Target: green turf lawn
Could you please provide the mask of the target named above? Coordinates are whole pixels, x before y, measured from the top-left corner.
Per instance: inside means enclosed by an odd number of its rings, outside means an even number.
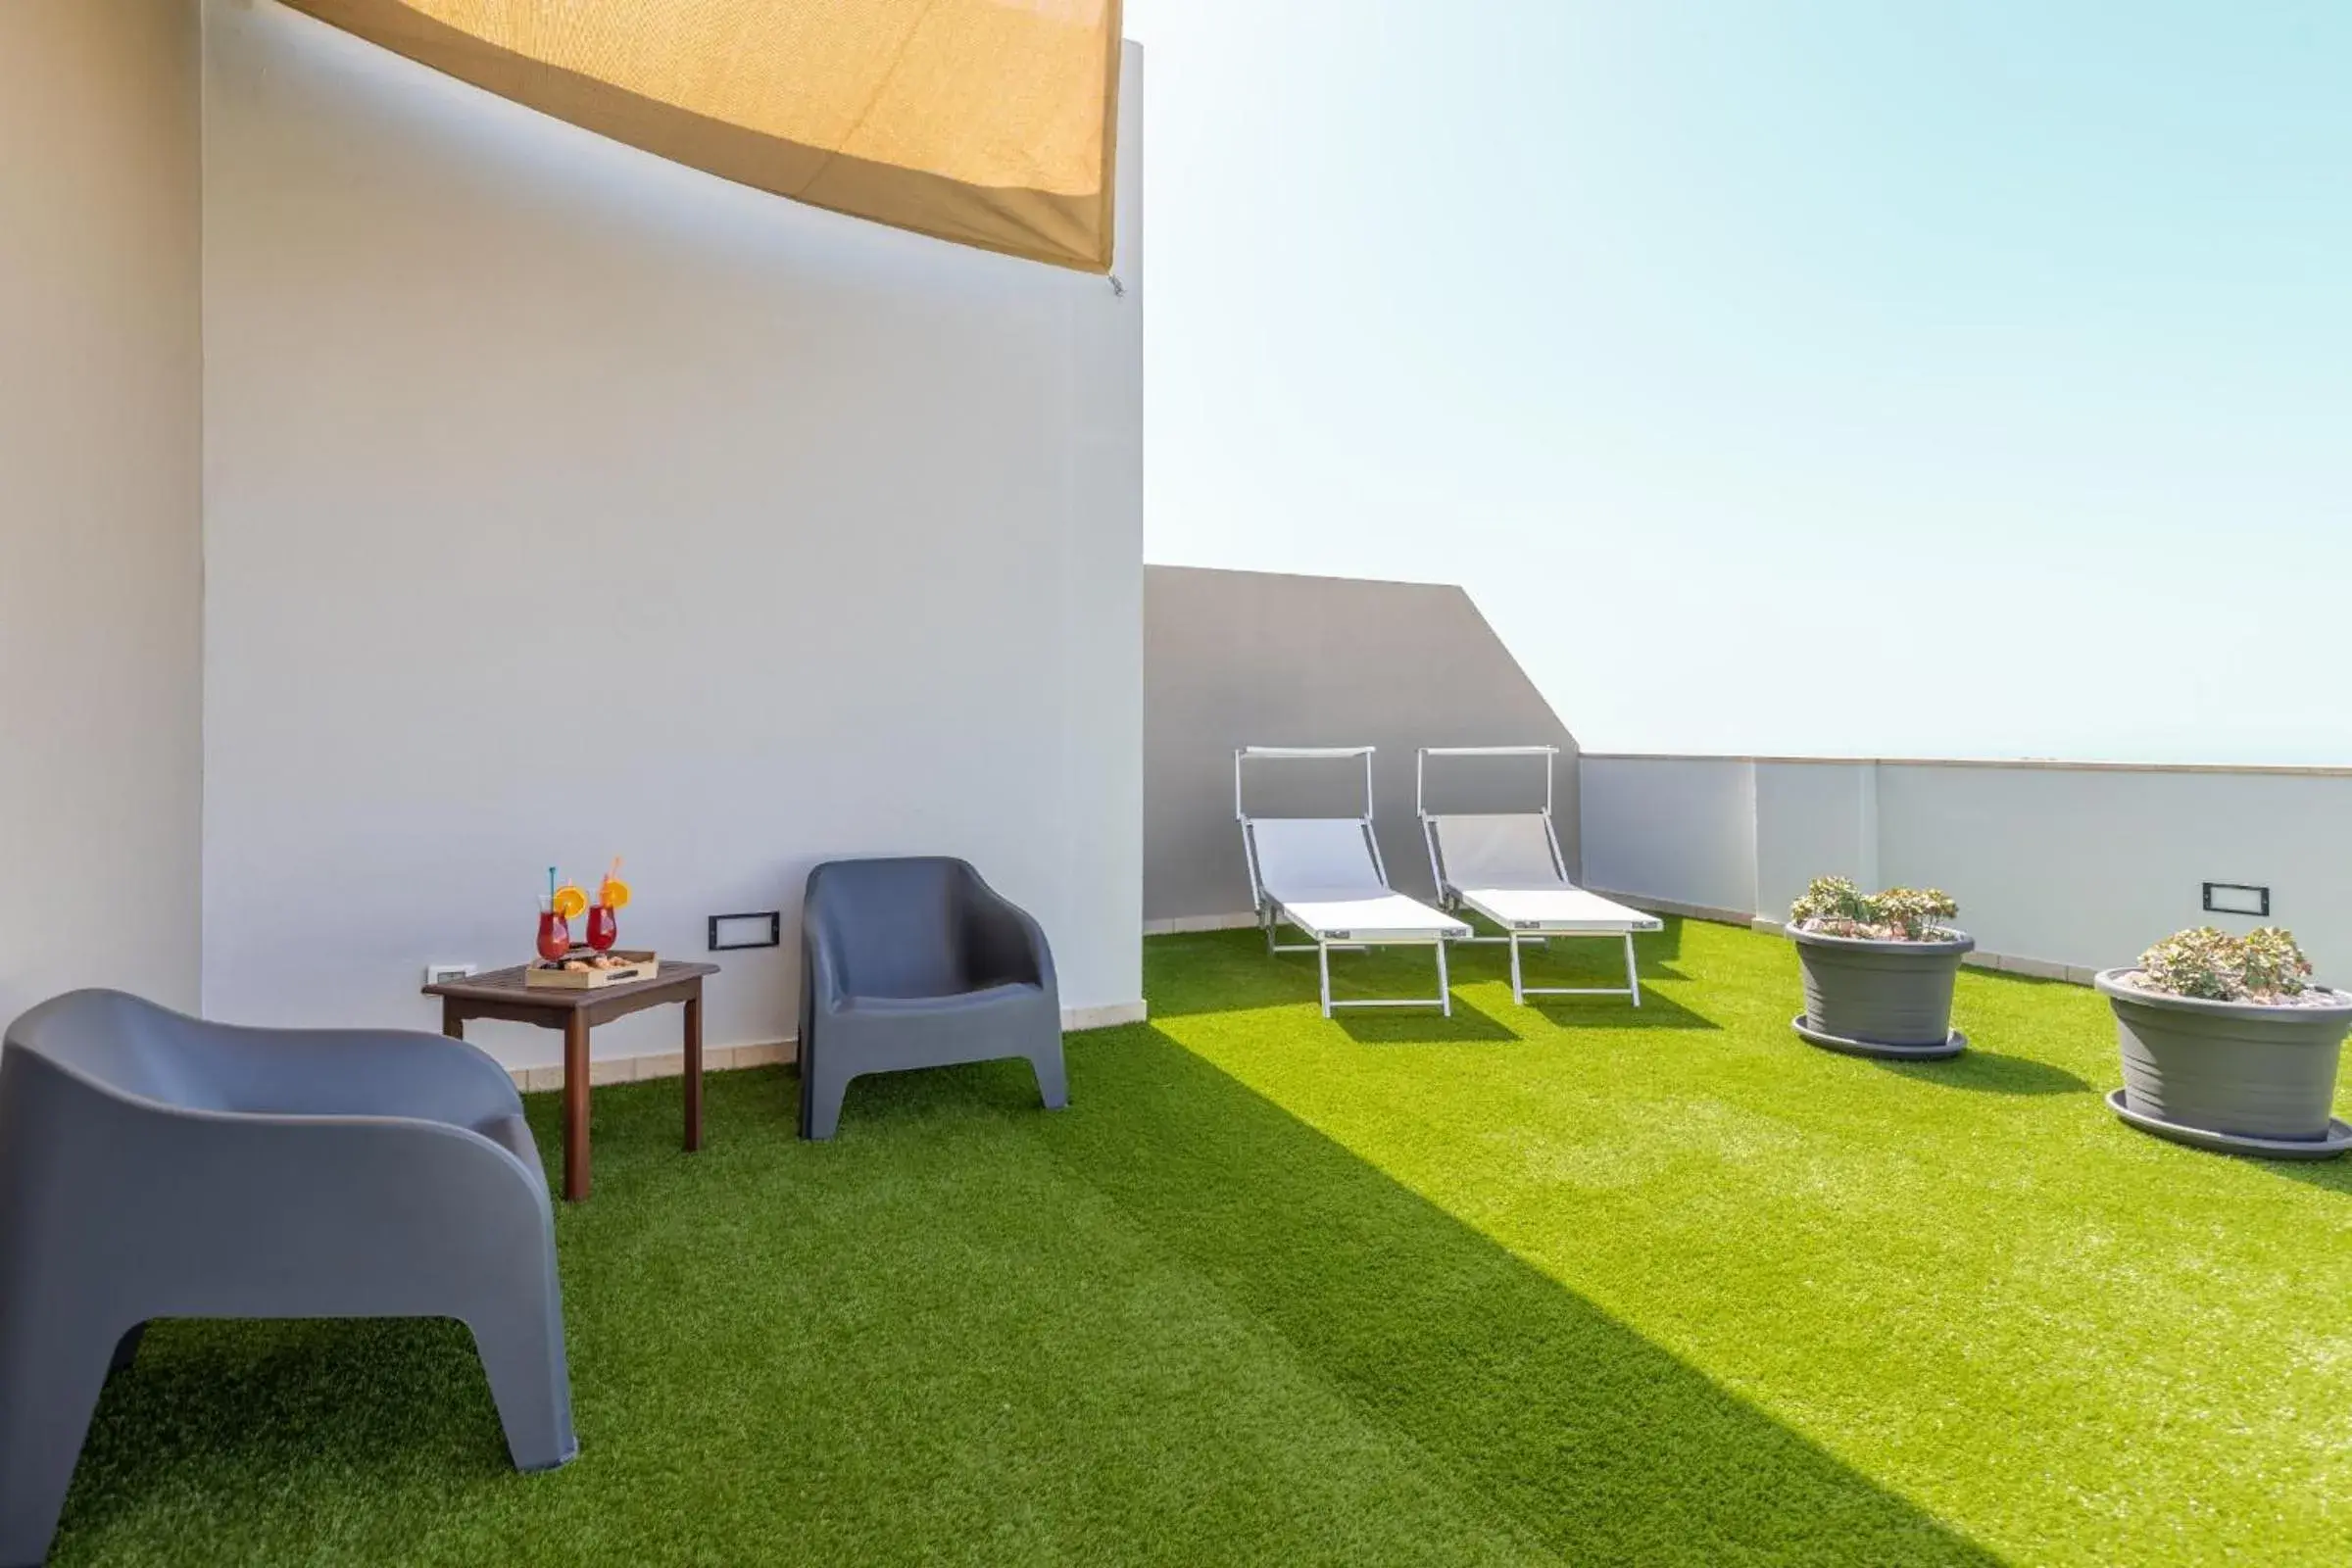
[[[1801,1563],[2345,1564],[2352,1547],[2352,1170],[2249,1163],[2170,1147],[2116,1123],[2096,1098],[2115,1080],[2112,1023],[2087,990],[1970,973],[1958,1008],[1977,1049],[1952,1063],[1886,1066],[1816,1052],[1791,1036],[1796,965],[1780,940],[1690,922],[1644,942],[1647,1005],[1592,998],[1515,1008],[1494,948],[1460,956],[1454,1018],[1389,1011],[1318,1018],[1310,958],[1268,958],[1250,932],[1159,939],[1147,947],[1153,1024],[1073,1038],[1071,1110],[1042,1113],[1017,1063],[879,1078],[854,1087],[837,1144],[797,1143],[786,1072],[716,1076],[705,1153],[678,1153],[674,1083],[599,1090],[596,1198],[558,1215],[581,1458],[551,1476],[512,1474],[467,1339],[453,1324],[160,1324],[105,1395],[54,1560],[71,1563]],[[1402,955],[1339,959],[1342,993],[1422,985],[1426,962]],[[1533,958],[1539,972],[1602,976],[1608,950]],[[555,1150],[553,1102],[535,1099],[542,1149]]]

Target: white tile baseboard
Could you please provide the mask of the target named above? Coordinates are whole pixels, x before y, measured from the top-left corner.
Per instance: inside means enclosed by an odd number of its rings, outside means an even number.
[[[1147,1004],[1139,1001],[1087,1007],[1065,1007],[1062,1011],[1062,1026],[1065,1033],[1082,1032],[1141,1022],[1147,1017]]]
[[[1146,937],[1222,930],[1250,928],[1258,924],[1258,916],[1251,910],[1236,913],[1184,916],[1144,920],[1143,933]]]
[[[683,1076],[684,1064],[682,1050],[630,1056],[593,1057],[590,1066],[591,1086]],[[796,1042],[785,1041],[705,1049],[704,1067],[707,1072],[778,1064],[796,1059]],[[553,1091],[562,1087],[564,1070],[560,1063],[509,1069],[517,1088],[525,1092]]]

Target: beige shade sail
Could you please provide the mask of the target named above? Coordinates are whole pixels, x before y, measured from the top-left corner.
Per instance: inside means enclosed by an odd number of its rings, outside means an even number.
[[[1120,0],[286,0],[291,6],[409,58],[533,109],[688,166],[816,206],[972,246],[1100,273],[1111,266]]]

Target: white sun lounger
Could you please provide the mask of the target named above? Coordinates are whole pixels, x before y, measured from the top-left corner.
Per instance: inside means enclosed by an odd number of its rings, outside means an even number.
[[[1617,904],[1577,887],[1568,877],[1551,817],[1553,747],[1422,748],[1416,765],[1417,806],[1437,886],[1446,907],[1470,909],[1501,929],[1504,935],[1469,938],[1474,941],[1508,943],[1514,1003],[1523,1003],[1529,995],[1625,995],[1640,1007],[1641,993],[1633,936],[1662,930],[1658,917]],[[1508,813],[1447,814],[1428,811],[1427,774],[1430,758],[1540,757],[1545,764],[1543,809]],[[1520,943],[1528,938],[1543,942],[1554,937],[1618,937],[1623,942],[1627,984],[1621,988],[1537,988],[1523,984]]]
[[[1446,943],[1472,935],[1467,923],[1391,889],[1372,829],[1371,748],[1248,748],[1235,753],[1235,799],[1255,907],[1271,953],[1316,952],[1322,1012],[1328,1018],[1336,1007],[1438,1005],[1450,1016]],[[1361,758],[1364,768],[1362,814],[1337,817],[1251,816],[1244,808],[1242,788],[1244,761],[1309,759],[1329,760]],[[1439,986],[1435,998],[1334,1000],[1331,993],[1330,954],[1377,946],[1424,946],[1434,949]],[[1277,929],[1285,923],[1304,934],[1306,943],[1282,944]]]

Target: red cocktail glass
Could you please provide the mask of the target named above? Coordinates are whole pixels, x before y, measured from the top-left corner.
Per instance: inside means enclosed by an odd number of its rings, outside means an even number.
[[[587,911],[586,941],[591,948],[600,954],[613,947],[617,936],[616,911],[611,906],[599,904]]]
[[[537,951],[544,959],[553,962],[563,959],[569,951],[571,945],[568,921],[551,909],[540,912],[537,941]]]

